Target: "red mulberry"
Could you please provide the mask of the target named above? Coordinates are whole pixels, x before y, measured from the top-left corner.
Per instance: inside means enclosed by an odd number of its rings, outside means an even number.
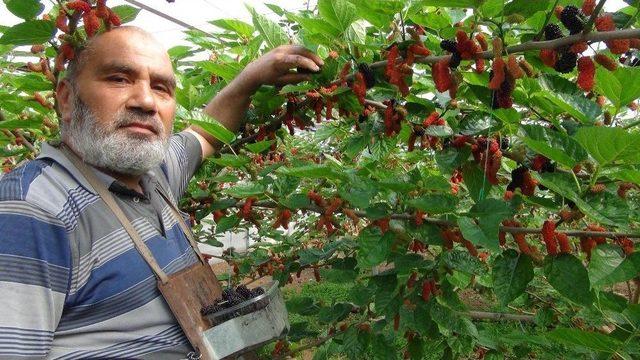
[[[545,65],[554,68],[557,61],[557,53],[555,50],[551,49],[541,49],[539,55],[541,60],[544,64]]]
[[[544,222],[542,229],[542,234],[543,240],[546,246],[548,254],[554,256],[552,255],[557,255],[558,251],[558,245],[556,241],[555,234],[555,224],[552,220],[548,220]]]
[[[524,72],[520,67],[515,57],[512,53],[508,58],[507,64],[507,68],[509,72],[514,79],[519,79],[525,76]]]
[[[593,62],[590,57],[582,56],[578,61],[578,76],[577,83],[579,87],[585,91],[591,91],[594,85],[595,67]]]
[[[498,90],[505,79],[505,65],[504,61],[500,56],[494,59],[492,66],[493,76],[489,83],[488,87],[493,90]]]
[[[615,61],[609,57],[603,54],[597,54],[593,57],[597,63],[605,68],[610,71],[614,71],[617,69],[617,65],[616,61]]]
[[[584,0],[584,1],[582,5],[582,12],[587,16],[591,16],[596,6],[596,0]]]
[[[447,60],[442,60],[432,65],[432,76],[436,86],[436,89],[440,92],[444,92],[448,90],[451,86],[451,75]]]
[[[609,13],[606,14],[599,17],[595,20],[595,26],[596,28],[599,32],[612,31],[616,29],[615,23],[611,14]]]

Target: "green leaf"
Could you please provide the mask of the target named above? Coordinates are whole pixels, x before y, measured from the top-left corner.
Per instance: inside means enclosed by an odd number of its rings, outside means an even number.
[[[632,133],[624,129],[617,127],[585,127],[578,130],[575,136],[576,139],[601,166],[609,165],[615,162],[626,164],[636,164],[640,163],[640,151],[637,150],[640,146],[640,133]]]
[[[249,183],[247,184],[237,184],[229,188],[222,191],[223,193],[236,198],[244,198],[252,196],[261,195],[266,191],[265,186],[259,183]]]
[[[640,97],[640,69],[633,67],[618,67],[613,73],[601,67],[596,70],[596,86],[618,109],[626,105]]]
[[[235,78],[239,74],[242,69],[242,65],[238,63],[216,63],[209,61],[202,61],[195,63],[199,66],[215,75],[223,78],[227,82],[229,82]]]
[[[588,268],[589,272],[589,277],[592,285],[607,285],[600,282],[602,279],[606,279],[623,261],[624,259],[621,255],[619,247],[607,244],[603,244],[595,248],[592,253]]]
[[[574,202],[583,213],[597,221],[604,224],[617,226],[616,222],[601,213],[581,198],[581,197],[576,191],[575,183],[570,175],[557,172],[552,173],[546,173],[540,174],[534,173],[534,176],[546,187],[550,189],[554,192]]]
[[[29,20],[11,27],[6,30],[0,39],[0,44],[24,45],[41,44],[50,40],[55,33],[55,25],[53,21],[37,20]]]
[[[370,0],[366,1],[356,0],[349,0],[352,4],[356,5],[356,10],[359,17],[366,20],[376,27],[382,28],[388,25],[393,19],[394,15],[400,12],[404,6],[404,1],[398,0]]]
[[[254,143],[249,143],[245,145],[245,148],[252,152],[257,154],[262,152],[270,148],[274,141],[272,140],[263,140],[265,141],[261,141]]]
[[[346,303],[338,303],[330,307],[326,307],[321,309],[318,315],[318,321],[322,323],[332,323],[337,322],[342,320],[347,317],[353,308],[353,305]]]
[[[336,28],[342,32],[346,31],[350,24],[357,19],[356,6],[345,0],[318,0],[318,8],[321,18],[325,20]]]
[[[580,145],[577,141],[559,132],[541,126],[523,125],[522,128],[528,136],[522,139],[531,149],[545,156],[550,159],[570,168],[587,158],[587,153]]]
[[[474,163],[467,163],[463,168],[462,174],[464,182],[467,187],[469,194],[474,201],[479,201],[488,195],[491,189],[492,185],[486,178],[484,173],[478,164]]]
[[[572,328],[558,328],[547,334],[548,338],[554,341],[559,341],[563,343],[580,347],[585,347],[599,352],[612,353],[617,352],[622,343],[612,337],[599,333],[583,331],[583,330]]]
[[[249,37],[253,34],[254,28],[249,24],[240,20],[234,19],[219,19],[208,22],[211,24],[222,29],[228,30],[236,33],[242,36]]]
[[[539,11],[547,10],[550,4],[549,1],[537,0],[539,1],[521,0],[514,0],[506,5],[504,11],[504,15],[519,14],[525,17],[528,17]]]
[[[317,178],[322,179],[326,178],[331,179],[340,179],[343,175],[335,170],[331,167],[327,165],[323,164],[311,164],[292,168],[282,167],[275,171],[279,174],[305,178]]]
[[[34,19],[38,15],[44,10],[44,5],[38,0],[4,0],[5,5],[10,12],[16,16],[26,20]]]
[[[570,300],[582,305],[589,306],[593,301],[593,297],[590,288],[590,283],[588,273],[580,260],[574,256],[569,254],[562,254],[556,257],[548,257],[545,259],[544,272],[547,279],[554,289]]]
[[[421,2],[423,6],[432,6],[454,8],[474,8],[480,5],[484,0],[424,0]]]
[[[602,114],[602,109],[594,102],[588,99],[583,95],[575,95],[563,93],[556,93],[554,94],[545,94],[546,98],[550,100],[562,110],[581,122],[587,124],[591,124],[595,123],[595,119]]]
[[[603,172],[602,174],[612,179],[630,182],[640,185],[640,171],[631,169],[625,169],[616,171],[608,172]]]
[[[245,156],[241,155],[225,154],[221,154],[219,158],[212,158],[211,161],[221,166],[238,168],[243,166],[249,163],[251,159]]]
[[[464,250],[454,250],[452,251],[443,252],[442,257],[442,261],[448,268],[457,270],[466,273],[479,275],[485,273],[486,269],[480,261],[475,257],[471,255],[468,251]]]
[[[478,332],[474,324],[469,319],[464,317],[450,309],[438,303],[434,303],[431,309],[431,315],[433,320],[437,323],[441,333],[445,336],[453,336],[454,333],[458,333],[476,337],[478,337]]]
[[[111,8],[112,12],[113,11],[119,16],[122,23],[127,23],[133,21],[137,16],[142,9],[127,5],[119,5]]]
[[[494,291],[496,296],[504,307],[523,293],[528,285],[534,277],[533,264],[531,259],[528,255],[520,253],[512,249],[505,251],[497,257],[493,265],[492,275]]]
[[[635,252],[625,258],[614,270],[607,275],[603,277],[598,281],[598,285],[604,286],[605,285],[610,285],[627,281],[638,276],[640,273],[640,253]]]
[[[497,199],[490,198],[479,202],[470,209],[469,216],[477,218],[478,226],[484,236],[478,239],[478,241],[482,241],[482,245],[497,251],[499,244],[498,235],[500,223],[505,219],[513,215],[513,210],[508,203]],[[467,228],[466,231],[473,230],[474,234],[478,231],[472,228]],[[473,242],[474,238],[472,237],[468,239]],[[468,221],[463,225],[470,225]]]
[[[197,125],[203,129],[218,140],[228,145],[235,139],[234,133],[230,131],[215,119],[208,117],[207,116],[206,120],[196,120],[194,119],[188,120],[193,124]]]
[[[483,231],[481,227],[476,223],[474,219],[467,217],[460,217],[457,219],[457,223],[464,238],[470,240],[473,244],[482,246],[490,249],[496,251],[499,249],[499,244],[497,240],[492,237],[488,237]]]
[[[221,233],[226,232],[226,231],[235,227],[240,223],[240,218],[239,218],[235,215],[229,215],[231,216],[221,218],[216,225],[215,234]]]
[[[278,24],[259,14],[253,8],[249,8],[250,13],[251,11],[254,26],[262,36],[263,39],[267,45],[267,49],[272,49],[278,46],[290,43],[287,35],[284,31]]]
[[[356,238],[359,245],[358,260],[358,264],[360,268],[366,268],[375,266],[385,261],[391,252],[391,248],[394,238],[393,232],[388,232],[383,235],[381,235],[379,231],[368,228],[360,232],[362,233]]]
[[[457,200],[455,196],[448,194],[428,194],[415,199],[410,200],[408,203],[409,206],[423,211],[432,214],[438,214],[452,212],[454,211],[457,204]]]

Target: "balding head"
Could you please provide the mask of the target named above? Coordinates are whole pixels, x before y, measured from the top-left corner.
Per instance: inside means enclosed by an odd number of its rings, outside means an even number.
[[[147,43],[157,45],[162,51],[166,52],[163,46],[152,34],[141,28],[133,26],[121,26],[110,29],[112,30],[99,34],[90,39],[80,48],[75,49],[75,57],[68,63],[64,79],[74,86],[78,75],[82,70],[86,64],[91,62],[91,56],[96,54],[96,49],[102,46],[111,47],[117,44],[112,43],[115,40],[120,40],[128,38],[134,41],[139,39]]]

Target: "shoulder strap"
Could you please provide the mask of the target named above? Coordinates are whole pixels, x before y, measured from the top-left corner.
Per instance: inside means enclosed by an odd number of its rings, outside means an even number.
[[[86,164],[63,143],[60,148],[67,157],[87,180],[120,222],[132,239],[136,248],[158,278],[164,285],[168,282],[168,277],[159,265],[149,249],[117,203],[109,191]],[[179,221],[185,221],[180,217]]]
[[[167,194],[163,190],[165,189],[156,189],[157,191],[169,206],[180,227],[184,233],[194,251],[202,263],[205,264],[207,263],[200,251],[198,247],[197,242],[193,233],[176,207]]]

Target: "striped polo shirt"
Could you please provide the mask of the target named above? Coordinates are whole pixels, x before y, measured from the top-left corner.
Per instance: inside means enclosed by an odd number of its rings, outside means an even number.
[[[138,252],[126,231],[82,175],[55,146],[43,143],[41,156],[0,177],[0,358],[48,358],[52,359],[121,358],[183,359],[191,349],[185,336],[156,286],[156,279],[150,268]],[[145,194],[137,193],[104,173],[93,169],[99,179],[103,181],[166,273],[171,274],[196,262],[197,258],[167,205],[155,190],[159,186],[177,203],[201,161],[202,154],[199,142],[192,134],[183,132],[171,136],[168,151],[162,164],[143,175],[141,182]]]

